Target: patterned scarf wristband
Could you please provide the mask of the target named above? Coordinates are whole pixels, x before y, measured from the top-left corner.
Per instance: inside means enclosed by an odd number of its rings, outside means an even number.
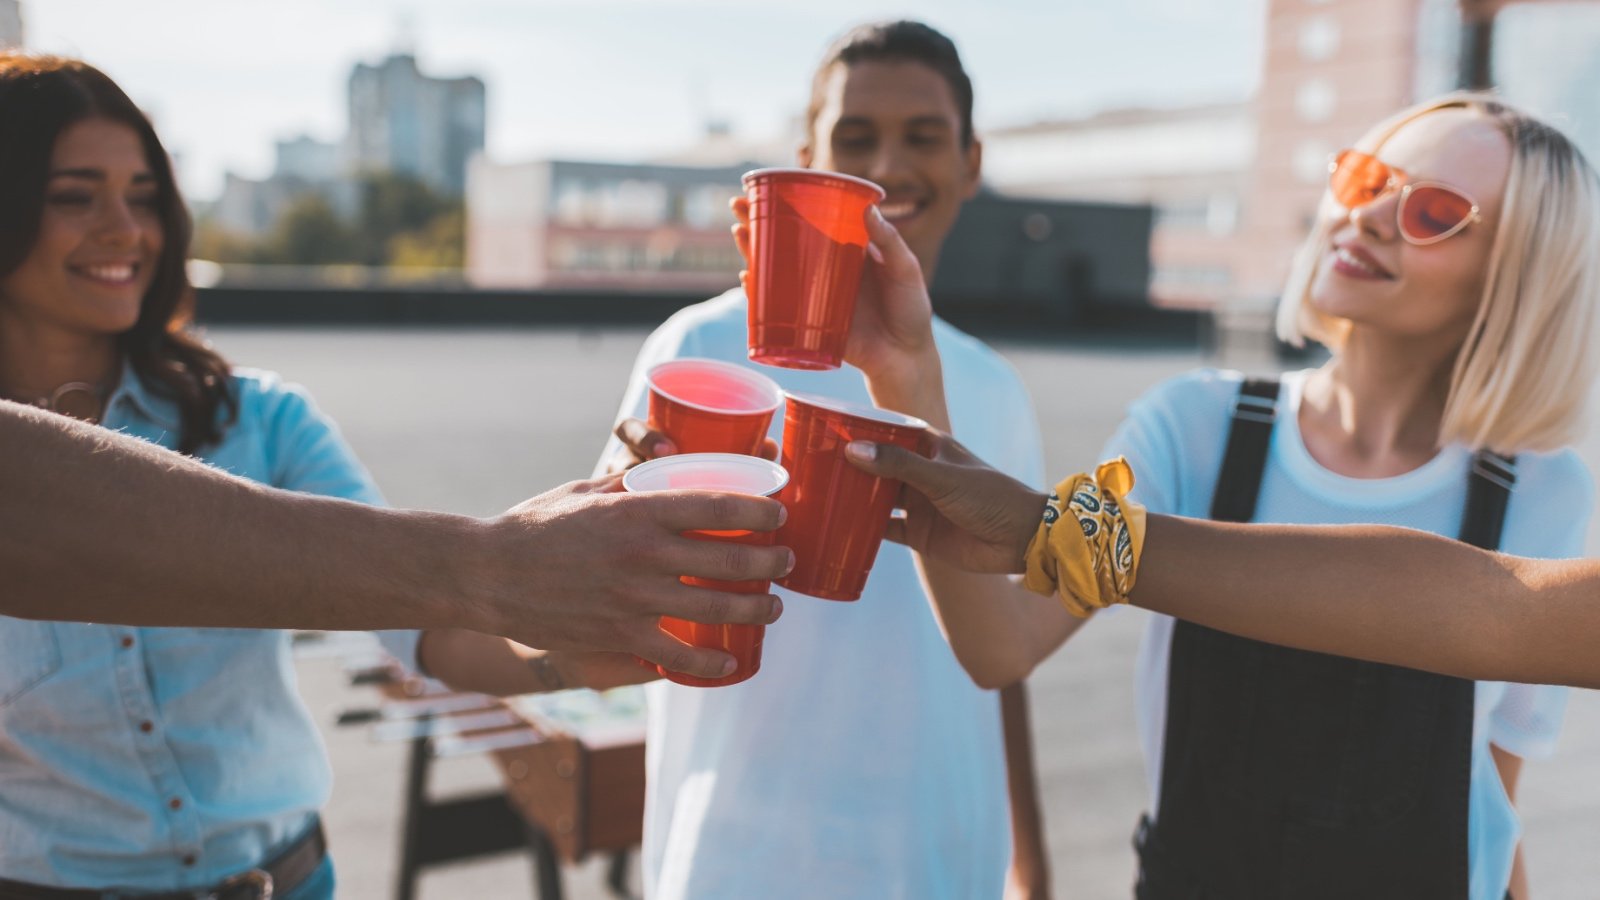
[[[1057,594],[1068,611],[1081,618],[1114,603],[1126,603],[1134,585],[1145,532],[1146,512],[1142,505],[1126,499],[1134,484],[1133,473],[1124,457],[1101,464],[1092,475],[1080,473],[1060,483],[1047,503],[1040,526],[1026,552],[1025,587],[1039,594]],[[1079,527],[1054,527],[1064,515]]]

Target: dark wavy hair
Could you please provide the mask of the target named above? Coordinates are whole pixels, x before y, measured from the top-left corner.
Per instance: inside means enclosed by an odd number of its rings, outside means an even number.
[[[912,19],[860,24],[839,37],[826,51],[814,74],[811,94],[807,111],[807,129],[811,129],[821,108],[831,72],[836,64],[848,66],[861,62],[914,62],[927,66],[939,74],[949,85],[961,119],[961,147],[970,148],[974,138],[973,116],[974,96],[971,82],[952,39],[930,26]]]
[[[9,274],[24,262],[36,243],[41,223],[52,154],[59,136],[71,126],[88,119],[104,119],[128,126],[138,135],[157,187],[157,212],[164,235],[163,247],[134,327],[117,336],[117,345],[139,379],[152,391],[177,403],[181,419],[180,452],[192,454],[220,440],[223,428],[237,416],[237,400],[229,389],[229,364],[190,332],[195,295],[185,272],[191,236],[191,221],[176,185],[169,157],[145,115],[109,77],[83,61],[44,55],[0,51],[0,221],[0,278]]]

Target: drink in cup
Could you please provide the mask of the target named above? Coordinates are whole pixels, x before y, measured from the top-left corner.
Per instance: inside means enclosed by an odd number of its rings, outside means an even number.
[[[868,241],[865,218],[868,207],[885,199],[883,190],[871,182],[850,176],[808,169],[774,168],[753,170],[742,177],[750,205],[748,300],[749,358],[762,364],[799,369],[831,369],[840,367],[853,313]]]
[[[748,455],[716,453],[700,453],[669,456],[645,462],[628,471],[623,478],[624,488],[632,493],[687,489],[737,493],[753,496],[770,496],[779,492],[788,481],[788,473],[776,463]],[[731,674],[718,678],[699,678],[656,667],[663,677],[680,684],[705,688],[739,683],[759,672],[765,625],[705,624],[664,616],[659,620],[662,630],[691,646],[722,650],[734,656],[738,664]],[[684,535],[696,539],[758,545],[772,545],[774,532],[730,531],[691,531]],[[768,581],[725,582],[684,576],[682,580],[687,584],[734,593],[762,594],[770,590]]]
[[[658,364],[647,371],[649,427],[670,437],[680,453],[727,453],[759,455],[773,415],[783,398],[779,386],[764,375],[736,364],[708,359],[686,358]]]
[[[788,511],[788,519],[778,534],[778,542],[795,552],[795,567],[779,584],[799,593],[831,600],[852,601],[860,598],[899,494],[901,482],[871,475],[848,463],[843,448],[854,439],[894,444],[920,453],[927,426],[922,420],[887,411],[817,396],[788,393],[781,461],[792,477],[780,497]]]

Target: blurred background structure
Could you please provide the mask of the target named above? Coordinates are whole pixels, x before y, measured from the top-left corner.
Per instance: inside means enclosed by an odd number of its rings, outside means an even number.
[[[78,55],[107,70],[149,111],[173,152],[197,221],[199,316],[224,354],[309,385],[396,504],[488,515],[533,492],[587,473],[609,428],[634,353],[654,321],[737,282],[727,203],[748,168],[793,164],[811,68],[827,41],[851,24],[898,10],[857,0],[760,5],[711,0],[274,0],[153,0],[0,0],[0,44]],[[1170,0],[1011,0],[993,5],[927,0],[918,9],[957,41],[975,81],[986,188],[964,211],[933,290],[939,310],[995,342],[1036,391],[1052,473],[1086,467],[1133,397],[1162,378],[1207,362],[1266,372],[1286,364],[1265,335],[1279,283],[1319,199],[1329,155],[1400,106],[1456,87],[1490,87],[1558,122],[1600,160],[1600,4],[1589,0],[1247,0],[1219,5]],[[1132,827],[1145,801],[1133,721],[1131,672],[1141,613],[1105,616],[1031,679],[1043,801],[1058,897],[1128,897]],[[1534,891],[1543,900],[1590,900],[1600,876],[1600,694],[1574,691],[1567,735],[1555,760],[1531,765],[1521,789]],[[366,730],[327,728],[338,780],[328,818],[345,898],[393,896],[407,755],[404,745],[372,743]],[[523,896],[528,863],[512,857],[442,869],[422,879],[422,896]],[[303,692],[323,723],[373,697],[350,689],[335,659],[305,656]],[[497,789],[500,775],[480,758],[440,766],[438,791]],[[602,897],[602,872],[584,871],[569,879],[569,897]],[[1594,434],[1581,447],[1591,467],[1600,463]],[[1048,390],[1067,375],[1078,391]]]
[[[202,129],[188,142],[171,135],[198,219],[197,257],[219,264],[204,269],[207,316],[258,318],[279,304],[288,319],[307,304],[251,290],[324,289],[336,305],[347,291],[438,290],[441,315],[471,316],[472,304],[452,303],[473,288],[534,295],[595,293],[594,315],[605,316],[608,296],[654,292],[684,300],[730,286],[739,262],[722,238],[731,219],[724,205],[748,167],[790,164],[804,124],[802,87],[812,59],[832,33],[871,11],[843,7],[837,28],[808,24],[809,47],[794,34],[771,37],[773,63],[751,72],[749,51],[727,45],[729,31],[773,34],[787,23],[782,12],[735,14],[707,0],[649,7],[621,0],[602,5],[640,25],[665,27],[654,42],[613,29],[579,30],[586,16],[574,4],[541,3],[518,15],[491,0],[462,5],[459,17],[439,5],[365,0],[346,14],[364,27],[344,40],[343,115],[328,138],[288,121],[254,123],[253,134],[278,133],[265,175],[242,175],[210,145],[219,137]],[[988,192],[1003,203],[979,202],[969,211],[999,255],[952,260],[935,291],[937,302],[986,314],[1049,308],[1056,323],[1083,322],[1104,307],[1203,311],[1229,328],[1259,329],[1319,195],[1328,157],[1381,117],[1413,101],[1457,87],[1491,87],[1563,123],[1594,156],[1600,150],[1600,6],[1565,0],[1249,0],[1207,20],[1166,0],[1142,0],[1109,17],[1076,3],[1050,6],[1024,1],[997,8],[999,28],[961,28],[962,10],[936,2],[928,18],[957,37],[975,78]],[[0,0],[0,42],[23,43],[23,18],[38,48],[82,52],[142,93],[136,71],[164,54],[111,39],[89,47],[90,27],[69,15],[112,5],[81,0],[34,4]],[[575,61],[588,56],[611,65],[566,65],[571,77],[536,84],[504,54],[519,41],[546,48],[560,34]],[[572,132],[595,131],[593,156],[536,149],[578,147],[585,139],[523,133],[547,106],[581,104],[587,84],[596,94],[594,107],[561,120]],[[622,96],[677,93],[683,121],[670,128],[626,127],[642,110],[605,101],[607,86]],[[260,25],[293,29],[302,43],[337,48],[337,25],[289,3]],[[189,0],[167,0],[176,15],[223,35],[234,24]],[[1038,55],[1036,78],[1011,59],[1053,46],[1094,61],[1099,73]],[[735,81],[768,84],[791,83],[759,118]],[[160,124],[192,116],[176,86],[150,104]],[[289,49],[277,70],[236,75],[301,83],[311,72]],[[508,20],[476,54],[458,48],[465,37],[486,37],[496,15]],[[1115,206],[1147,207],[1153,216],[1143,235]],[[1129,253],[1142,246],[1148,261],[1105,256],[1106,234]],[[1142,297],[1127,297],[1127,273],[1144,266]],[[342,85],[327,83],[316,106],[327,114]],[[455,46],[452,66],[424,62],[441,46]],[[520,142],[492,141],[495,130],[522,133]],[[989,298],[977,308],[960,298],[981,289]],[[498,93],[519,98],[515,109],[489,102]],[[1061,31],[1055,43],[1028,33]],[[497,79],[484,69],[522,72]]]

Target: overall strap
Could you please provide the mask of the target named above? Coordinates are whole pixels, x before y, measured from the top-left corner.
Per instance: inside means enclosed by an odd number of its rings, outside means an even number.
[[[1216,485],[1210,515],[1216,521],[1249,522],[1254,516],[1276,416],[1279,387],[1278,379],[1246,379],[1234,404],[1226,450]]]
[[[1481,449],[1474,455],[1468,480],[1468,491],[1459,540],[1482,549],[1499,550],[1503,528],[1509,501],[1515,482],[1515,456],[1508,456]]]

